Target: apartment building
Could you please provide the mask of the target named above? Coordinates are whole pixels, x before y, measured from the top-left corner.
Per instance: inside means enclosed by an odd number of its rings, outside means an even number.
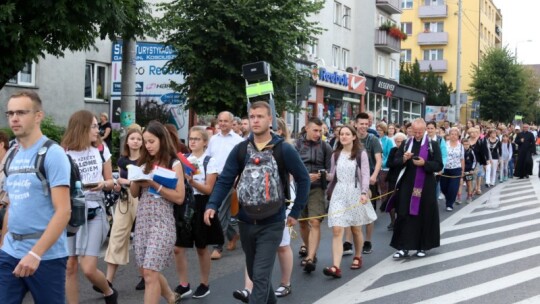
[[[430,68],[439,75],[441,79],[448,83],[452,83],[455,90],[457,78],[458,30],[458,0],[402,0],[401,30],[409,35],[408,40],[402,41],[401,62],[414,62],[415,58],[419,61],[421,72],[427,72]],[[478,65],[480,60],[490,47],[502,47],[502,15],[500,11],[491,0],[462,0],[462,26],[461,91],[466,93],[472,80],[471,73],[473,64]],[[463,121],[470,116],[471,106],[466,106],[461,109],[461,117]],[[472,102],[469,97],[468,103]]]

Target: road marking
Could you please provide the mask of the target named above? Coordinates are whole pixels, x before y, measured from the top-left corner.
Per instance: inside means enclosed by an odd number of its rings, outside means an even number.
[[[519,302],[515,302],[514,304],[535,304],[540,303],[540,295],[532,297],[531,298],[525,299]]]
[[[499,227],[484,230],[451,237],[444,238],[443,234],[441,237],[441,245],[445,245],[475,238],[479,238],[485,236],[506,232],[513,230],[536,225],[540,224],[540,219],[534,219],[536,220],[531,220],[523,222],[517,222],[517,223]]]
[[[495,217],[490,219],[478,220],[478,221],[460,224],[459,222],[453,227],[447,230],[448,231],[457,230],[485,225],[499,222],[507,220],[517,219],[518,218],[535,214],[540,213],[540,208],[535,208],[537,209],[527,210],[507,215]]]
[[[489,209],[489,208],[485,210],[472,213],[463,217],[463,219],[472,219],[476,217],[487,215],[503,211],[508,211],[513,209],[531,206],[535,206],[540,207],[540,202],[538,201],[526,201],[528,202],[524,202],[516,204],[511,204],[507,206],[501,207],[497,209]],[[527,210],[531,210],[535,208],[531,208]],[[508,204],[506,201],[504,204]],[[503,205],[503,203],[500,204]]]

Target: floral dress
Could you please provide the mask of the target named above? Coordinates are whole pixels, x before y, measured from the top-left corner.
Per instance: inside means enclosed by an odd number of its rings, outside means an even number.
[[[350,159],[350,153],[341,152],[337,161],[336,168],[336,172],[337,182],[330,201],[328,214],[329,218],[328,223],[329,227],[337,226],[342,227],[359,226],[368,224],[376,220],[377,216],[371,203],[360,204],[361,188],[361,181],[357,180],[355,185],[355,172],[357,169],[357,163],[356,159]]]
[[[173,213],[173,204],[162,197],[157,197],[153,194],[149,193],[149,187],[141,188],[141,194],[137,211],[137,216],[135,229],[134,246],[135,257],[137,265],[143,268],[157,271],[161,271],[170,264],[172,258],[176,236],[176,230],[175,221]]]

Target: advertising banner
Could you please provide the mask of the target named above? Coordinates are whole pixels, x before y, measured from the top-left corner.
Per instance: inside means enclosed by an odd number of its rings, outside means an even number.
[[[443,106],[426,106],[425,114],[425,118],[426,122],[432,121],[441,122],[447,120],[449,120],[449,107]]]

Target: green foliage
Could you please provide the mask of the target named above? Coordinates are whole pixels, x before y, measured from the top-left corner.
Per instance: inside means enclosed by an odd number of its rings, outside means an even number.
[[[42,133],[48,137],[48,138],[53,140],[57,142],[57,143],[61,143],[62,138],[65,132],[65,127],[60,126],[56,124],[51,116],[46,116],[43,120],[41,124],[41,129]]]
[[[308,44],[311,38],[323,30],[314,22],[309,22],[305,18],[318,12],[325,5],[323,0],[220,0],[200,0],[198,1],[174,1],[160,6],[165,15],[158,22],[167,44],[172,45],[178,52],[177,58],[169,62],[169,68],[182,72],[185,78],[185,84],[172,84],[174,88],[188,97],[188,107],[199,113],[216,113],[225,109],[237,114],[245,112],[246,99],[245,92],[245,82],[241,75],[241,67],[245,64],[264,60],[270,63],[278,111],[283,109],[288,96],[285,89],[287,84],[294,83],[295,70],[294,61],[303,51],[300,46]]]
[[[491,48],[481,60],[478,66],[473,65],[471,76],[472,76],[472,81],[469,92],[474,99],[480,101],[480,114],[483,119],[504,122],[508,122],[512,120],[517,111],[521,109],[526,100],[525,87],[525,75],[521,66],[516,64],[513,57],[507,48]]]
[[[112,139],[111,143],[112,147],[109,147],[111,151],[112,157],[111,156],[113,170],[116,170],[117,166],[117,162],[120,155],[120,148],[121,144],[120,139],[120,131],[118,130],[113,129],[112,132]]]
[[[144,0],[97,0],[57,1],[31,0],[7,0],[0,4],[0,55],[0,88],[29,62],[45,55],[63,56],[65,50],[77,51],[88,50],[94,46],[95,39],[100,36],[104,39],[107,35],[112,39],[116,38],[116,32],[124,35],[133,36],[142,34],[141,18],[148,16]]]
[[[426,105],[445,106],[450,105],[450,94],[452,91],[452,83],[448,84],[444,81],[440,81],[436,73],[431,69],[426,73],[421,73],[419,64],[417,58],[413,64],[401,62],[400,67],[400,84],[427,91]]]

